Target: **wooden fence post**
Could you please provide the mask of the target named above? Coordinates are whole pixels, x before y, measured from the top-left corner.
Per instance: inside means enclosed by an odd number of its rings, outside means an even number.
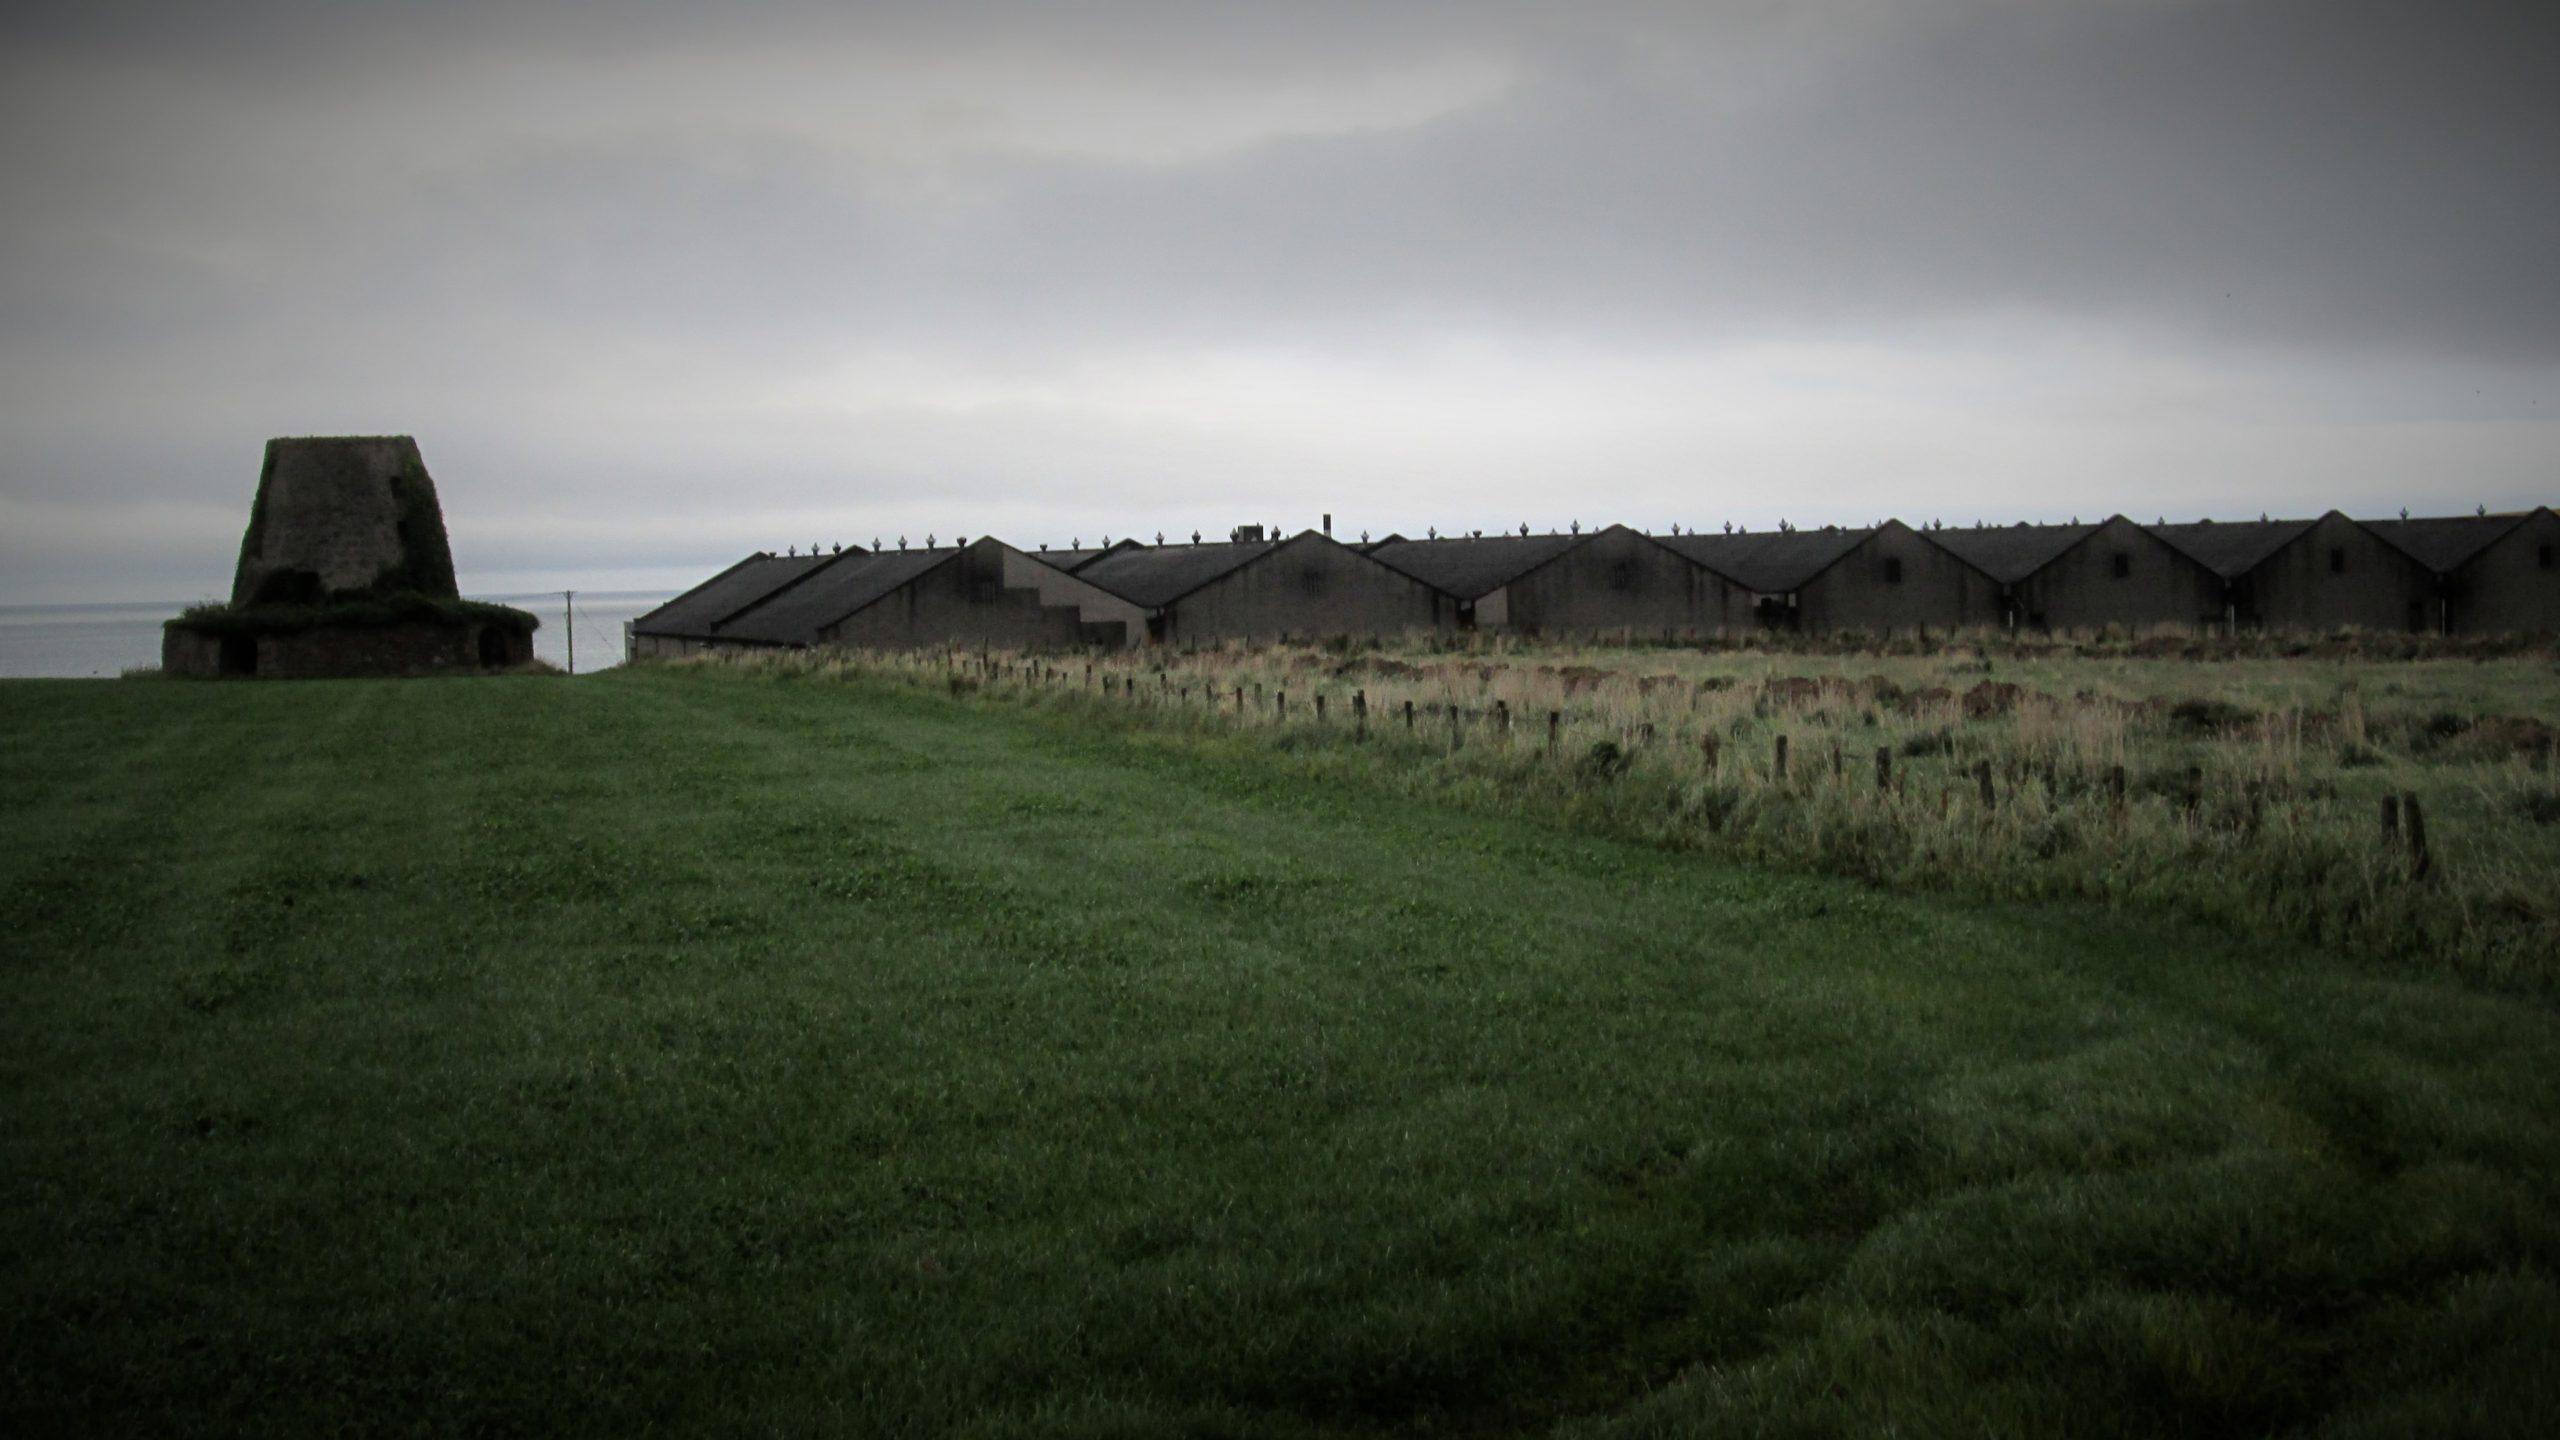
[[[1510,730],[1510,717],[1506,701],[1497,699],[1494,708],[1497,731],[1501,737],[1507,740]]]
[[[2424,880],[2430,872],[2431,862],[2423,815],[2417,795],[2413,792],[2404,792],[2401,799],[2412,879]]]
[[[2383,844],[2387,851],[2399,849],[2400,811],[2400,800],[2397,794],[2385,794],[2380,801],[2380,825]]]
[[[1403,701],[1402,708],[1403,722],[1409,736],[1413,733],[1415,721],[1414,705],[1410,698]]]
[[[1700,736],[1700,750],[1705,771],[1711,778],[1717,774],[1720,761],[1721,740],[1717,734],[1710,732]]]
[[[2125,807],[2127,784],[2125,767],[2121,764],[2110,765],[2107,777],[2107,789],[2112,811],[2120,818]]]
[[[2191,766],[2187,770],[2184,807],[2188,815],[2193,816],[2200,806],[2203,774],[2201,766]]]
[[[1789,741],[1786,735],[1780,734],[1775,737],[1773,756],[1773,779],[1782,783],[1788,778],[1788,763]]]
[[[1547,735],[1547,753],[1552,759],[1558,752],[1560,741],[1560,711],[1550,711],[1548,716]]]
[[[1367,709],[1364,689],[1355,691],[1353,699],[1353,710],[1355,722],[1355,738],[1365,742]]]
[[[1876,749],[1874,759],[1876,788],[1881,792],[1889,792],[1891,788],[1891,766],[1892,752],[1890,746],[1880,746]]]
[[[1322,693],[1318,693],[1313,700],[1315,721],[1319,724],[1323,724],[1326,716],[1326,707],[1325,698]]]
[[[1987,810],[1995,808],[1996,802],[1990,762],[1986,760],[1977,763],[1976,774],[1981,804]]]

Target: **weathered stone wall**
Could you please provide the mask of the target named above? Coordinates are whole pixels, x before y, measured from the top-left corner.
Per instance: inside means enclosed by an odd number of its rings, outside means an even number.
[[[717,641],[635,632],[632,637],[631,658],[636,660],[655,659],[673,659],[713,652],[722,648]]]
[[[1630,529],[1613,526],[1504,586],[1503,618],[1509,627],[1525,633],[1549,635],[1611,635],[1697,637],[1753,627],[1752,595]],[[1479,629],[1489,625],[1481,602],[1476,616]]]
[[[185,678],[215,679],[221,675],[222,642],[219,636],[173,627],[164,627],[162,669],[164,675]]]
[[[949,646],[1071,651],[1087,643],[1083,617],[1074,605],[1045,605],[1037,588],[1008,586],[1006,557],[1001,546],[973,546],[848,617],[820,629],[819,643],[861,649],[914,649]],[[1126,644],[1125,632],[1114,631],[1114,644]]]
[[[271,601],[307,603],[333,595],[405,591],[450,598],[458,594],[441,509],[415,440],[401,436],[270,439],[235,575],[234,605]]]
[[[2120,515],[2103,525],[2014,588],[2019,622],[2027,627],[2060,630],[2173,625],[2202,628],[2223,619],[2225,586],[2220,576]]]
[[[2560,517],[2539,509],[2444,579],[2449,629],[2458,635],[2512,633],[2560,634]]]
[[[1457,603],[1427,585],[1322,536],[1303,534],[1170,605],[1162,639],[1191,645],[1286,636],[1308,640],[1332,636],[1381,637],[1419,630],[1454,629]]]
[[[1991,578],[1899,522],[1887,523],[1798,591],[1797,626],[1807,633],[1826,634],[1847,631],[1880,634],[1904,632],[1924,626],[1932,630],[1998,626],[2004,618],[2000,587]]]
[[[307,679],[345,677],[383,677],[474,672],[527,665],[533,659],[531,633],[500,625],[411,622],[381,626],[323,625],[295,631],[262,634],[201,632],[174,626],[164,629],[163,673],[191,678]]]
[[[2434,576],[2417,560],[2343,516],[2332,513],[2256,567],[2237,588],[2243,621],[2261,628],[2320,631],[2348,628],[2391,632],[2432,631],[2440,624]]]
[[[1146,609],[999,542],[981,541],[972,550],[985,546],[1001,555],[1001,583],[1004,589],[1033,591],[1043,605],[1072,607],[1086,626],[1102,628],[1088,634],[1117,634],[1120,646],[1141,644],[1146,634]]]

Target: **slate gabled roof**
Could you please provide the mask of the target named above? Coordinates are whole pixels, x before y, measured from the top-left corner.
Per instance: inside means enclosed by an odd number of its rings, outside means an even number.
[[[1875,533],[1871,527],[1725,534],[1691,534],[1657,538],[1657,542],[1758,594],[1775,594],[1795,591]]]
[[[1261,541],[1257,542],[1214,542],[1118,548],[1073,570],[1080,579],[1149,609],[1160,607],[1277,548],[1283,542]]]
[[[2003,584],[2013,584],[2037,572],[2101,527],[2094,524],[2024,524],[1976,529],[1936,529],[1916,532]]]
[[[1461,600],[1476,600],[1591,538],[1593,534],[1508,535],[1415,540],[1395,539],[1368,547],[1368,555],[1386,565]]]
[[[2319,522],[2313,519],[2274,521],[2201,522],[2154,525],[2142,527],[2227,580],[2241,577]]]
[[[2438,574],[2450,573],[2529,518],[2532,512],[2513,512],[2481,516],[2429,517],[2362,522],[2367,529]]]
[[[846,552],[782,590],[724,618],[716,628],[717,637],[778,644],[814,645],[820,628],[835,623],[960,553],[954,546],[900,551]]]
[[[814,555],[781,558],[759,551],[631,622],[636,633],[696,638],[710,638],[716,622],[792,583],[836,557]]]

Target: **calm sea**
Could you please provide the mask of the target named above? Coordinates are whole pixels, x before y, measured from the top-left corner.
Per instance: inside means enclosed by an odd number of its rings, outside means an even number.
[[[128,668],[159,665],[162,622],[185,608],[181,602],[143,602],[84,606],[0,606],[0,678],[60,677],[64,678],[115,677]],[[673,592],[579,592],[575,605],[576,670],[582,674],[623,662],[623,623],[668,600]],[[537,657],[566,667],[570,641],[559,591],[541,595],[495,595],[471,597],[513,605],[537,615],[543,623],[534,636]]]

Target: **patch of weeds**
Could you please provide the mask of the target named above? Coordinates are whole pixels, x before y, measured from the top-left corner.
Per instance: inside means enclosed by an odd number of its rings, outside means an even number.
[[[1027,966],[1100,967],[1125,968],[1140,957],[1136,947],[1109,925],[1082,923],[1041,912],[1007,910],[990,917],[981,929],[981,953],[992,959]]]
[[[2168,709],[2168,718],[2173,727],[2190,734],[2201,735],[2224,735],[2234,733],[2258,719],[2256,711],[2225,701],[2201,697],[2188,697],[2174,702]]]
[[[1190,877],[1181,883],[1182,890],[1195,898],[1221,904],[1244,905],[1270,901],[1306,892],[1314,888],[1316,882],[1310,877],[1254,872],[1221,872]]]
[[[1631,756],[1613,740],[1603,739],[1592,745],[1578,766],[1587,779],[1602,781],[1611,780],[1624,773],[1631,763]]]
[[[210,1014],[274,989],[279,977],[271,966],[252,964],[218,964],[193,972],[182,979],[179,986],[179,1000],[186,1009],[199,1014]]]
[[[2544,786],[2526,788],[2516,796],[2516,809],[2536,826],[2560,823],[2560,788]]]
[[[1743,791],[1737,786],[1725,784],[1708,784],[1698,789],[1691,806],[1692,812],[1714,833],[1721,833],[1741,807],[1744,798]]]
[[[1002,806],[1007,815],[1024,818],[1082,817],[1100,814],[1100,807],[1093,802],[1073,797],[1048,794],[1015,795]]]
[[[1899,756],[1906,758],[1919,758],[1951,753],[1955,746],[1955,738],[1951,729],[1943,728],[1924,732],[1908,737],[1896,749]]]
[[[811,890],[826,899],[934,911],[952,911],[973,903],[978,888],[958,873],[925,857],[893,847],[857,841],[843,847],[809,882]]]

